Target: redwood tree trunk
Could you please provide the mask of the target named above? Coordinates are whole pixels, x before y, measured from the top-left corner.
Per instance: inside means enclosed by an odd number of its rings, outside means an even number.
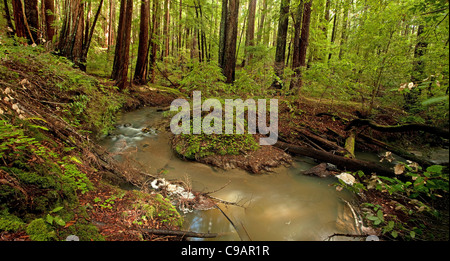
[[[15,24],[15,29],[17,37],[21,37],[26,38],[27,36],[25,25],[22,2],[19,0],[12,0],[13,11],[13,15]]]
[[[47,41],[52,41],[55,34],[55,29],[53,25],[53,24],[55,20],[55,14],[54,16],[55,9],[54,0],[44,0],[45,19],[46,33],[45,37]]]
[[[114,68],[113,72],[116,72],[112,76],[120,90],[125,90],[128,77],[129,55],[129,51],[131,38],[131,27],[133,4],[133,0],[121,0],[121,9],[119,21],[123,23],[119,25],[117,41],[116,49],[114,61]]]
[[[263,0],[262,6],[260,14],[260,18],[259,22],[257,38],[257,43],[260,44],[261,42],[262,37],[264,33],[264,28],[265,18],[267,10],[267,0]]]
[[[301,35],[301,31],[303,12],[303,0],[301,0],[299,5],[297,11],[295,18],[296,18],[294,26],[294,44],[293,49],[292,66],[292,70],[293,68],[295,74],[293,79],[292,80],[290,85],[290,89],[294,89],[299,87],[300,79],[301,75],[300,74],[300,55]]]
[[[248,22],[246,34],[246,40],[245,47],[246,45],[245,53],[245,57],[243,61],[242,65],[245,66],[246,62],[250,62],[252,58],[253,58],[251,52],[249,55],[248,52],[247,48],[255,45],[254,39],[255,25],[255,17],[257,0],[250,0],[249,3],[249,7]]]
[[[152,21],[152,32],[150,37],[150,41],[151,49],[149,65],[150,72],[150,82],[154,84],[155,78],[155,74],[158,45],[158,43],[157,39],[159,35],[159,13],[160,7],[159,9],[158,1],[154,0],[153,2]]]
[[[170,18],[170,0],[165,0],[164,5],[165,14],[164,17],[165,17],[164,21],[164,33],[165,37],[164,44],[164,48],[163,57],[168,57],[169,55],[169,50],[170,34],[169,30]]]
[[[222,5],[221,20],[220,24],[219,41],[219,52],[218,61],[219,65],[223,70],[224,66],[225,43],[227,34],[227,27],[228,7],[228,0],[222,0]]]
[[[227,26],[225,43],[224,58],[224,62],[223,73],[226,78],[226,83],[233,83],[235,79],[236,55],[237,31],[238,22],[239,4],[239,0],[229,0],[228,12],[227,19]]]
[[[280,8],[280,15],[279,19],[276,46],[275,65],[274,67],[276,75],[281,78],[285,65],[286,41],[288,29],[289,16],[290,4],[290,0],[282,0]],[[282,87],[277,85],[277,89]]]
[[[39,37],[39,33],[38,35],[39,29],[39,17],[38,0],[24,0],[26,17],[31,34],[32,38],[34,38],[30,41],[33,42],[38,43]]]
[[[149,36],[148,34],[149,28],[149,0],[142,0],[141,5],[141,18],[140,23],[139,42],[138,53],[134,77],[134,82],[138,84],[146,84],[147,80],[148,56],[148,48],[149,44],[148,40]]]
[[[306,56],[307,48],[309,44],[309,38],[310,24],[311,12],[312,0],[310,0],[304,4],[304,12],[302,22],[301,38],[300,49],[299,48],[300,54],[300,66],[306,66]]]

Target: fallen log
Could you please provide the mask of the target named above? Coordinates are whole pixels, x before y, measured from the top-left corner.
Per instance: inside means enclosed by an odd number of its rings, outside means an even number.
[[[143,232],[151,234],[160,235],[178,236],[185,237],[205,238],[214,238],[220,235],[217,233],[202,233],[187,231],[169,230],[149,229],[139,229]]]
[[[340,155],[346,155],[350,152],[335,143],[319,136],[308,131],[303,129],[296,129],[296,131],[308,138],[328,149],[333,150]]]
[[[373,172],[377,173],[378,175],[395,177],[396,176],[393,170],[379,165],[375,163],[340,156],[327,152],[316,150],[311,148],[303,147],[278,141],[274,146],[286,150],[291,153],[304,156],[310,157],[318,160],[322,162],[331,163],[335,165],[339,168],[343,170],[354,171],[362,170],[365,174],[369,174]]]
[[[370,137],[364,134],[360,133],[358,137],[366,142],[371,143],[377,146],[393,153],[405,159],[410,160],[417,163],[421,166],[423,167],[427,167],[435,164],[432,163],[432,162],[425,159],[419,157],[402,149],[388,144],[378,140]]]
[[[437,135],[444,138],[448,139],[450,135],[450,132],[447,130],[433,126],[422,124],[411,124],[388,126],[376,124],[373,120],[365,119],[355,119],[348,124],[345,129],[347,131],[351,129],[352,127],[356,127],[367,126],[375,130],[382,132],[399,132],[418,131],[422,131]]]

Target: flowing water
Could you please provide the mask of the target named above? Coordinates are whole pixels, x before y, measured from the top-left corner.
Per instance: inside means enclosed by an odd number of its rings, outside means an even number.
[[[296,157],[291,167],[279,167],[268,173],[254,175],[239,169],[223,170],[195,162],[182,161],[172,152],[169,141],[169,134],[163,131],[156,131],[156,127],[163,116],[153,108],[144,108],[139,110],[123,114],[114,133],[102,139],[101,144],[111,152],[123,157],[123,152],[127,151],[127,157],[136,161],[140,168],[152,174],[160,173],[161,177],[167,180],[177,179],[189,183],[194,191],[211,192],[211,196],[230,202],[234,202],[238,205],[219,204],[220,209],[198,210],[185,214],[184,230],[199,232],[220,233],[220,236],[211,240],[266,240],[271,241],[304,240],[312,241],[323,240],[335,233],[352,234],[359,234],[359,225],[355,221],[354,214],[350,205],[351,195],[344,190],[339,192],[331,185],[338,181],[333,177],[324,179],[303,175],[299,173],[316,165],[312,158]],[[143,133],[142,128],[148,128]]]

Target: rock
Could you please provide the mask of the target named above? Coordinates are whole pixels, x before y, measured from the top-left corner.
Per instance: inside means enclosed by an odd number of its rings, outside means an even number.
[[[322,163],[306,171],[301,172],[305,175],[314,175],[323,178],[325,178],[331,175],[333,175],[332,171],[328,170],[327,167],[328,166],[327,163]]]

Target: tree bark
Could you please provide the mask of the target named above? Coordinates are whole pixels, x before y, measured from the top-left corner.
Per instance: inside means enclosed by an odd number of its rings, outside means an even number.
[[[245,49],[245,57],[242,64],[244,66],[252,60],[253,56],[252,53],[248,54],[248,47],[251,47],[255,45],[254,37],[255,27],[255,20],[256,10],[257,0],[249,0],[249,4],[248,25],[247,25]]]
[[[153,83],[155,82],[156,64],[158,46],[159,28],[159,13],[160,7],[159,9],[158,1],[154,0],[152,10],[153,8],[152,15],[152,26],[150,38],[149,42],[151,47],[149,66],[150,82]]]
[[[303,0],[301,0],[298,7],[297,6],[297,11],[295,16],[294,31],[293,51],[292,64],[292,70],[293,68],[295,74],[291,82],[290,87],[291,91],[293,89],[299,88],[300,78],[301,77],[300,72],[300,55],[301,35],[301,31],[303,12]]]
[[[165,0],[164,5],[165,16],[164,23],[164,34],[165,38],[164,43],[164,48],[163,57],[168,57],[169,55],[169,49],[170,35],[169,31],[170,17],[170,0]]]
[[[263,0],[262,7],[260,13],[260,17],[258,29],[257,39],[257,43],[260,44],[261,42],[262,37],[264,34],[265,33],[264,30],[265,27],[264,26],[267,9],[267,0]]]
[[[276,46],[275,63],[274,67],[276,75],[281,79],[283,74],[285,64],[286,42],[287,35],[288,29],[289,16],[290,4],[290,0],[282,0],[280,7],[280,15],[278,23],[278,28]],[[279,83],[275,82],[272,86],[276,88],[281,88],[281,85]]]
[[[93,23],[91,27],[91,29],[89,29],[89,23],[86,23],[85,43],[84,41],[83,46],[82,54],[80,60],[80,68],[82,71],[86,71],[86,67],[87,57],[90,46],[95,28],[96,25],[103,5],[104,0],[100,0],[99,6],[95,15]]]
[[[221,20],[220,24],[219,41],[219,50],[218,61],[219,65],[222,69],[223,70],[225,66],[224,62],[225,52],[225,44],[227,33],[227,27],[228,7],[228,0],[222,0],[222,5]]]
[[[32,43],[33,42],[38,43],[39,41],[39,33],[38,35],[39,29],[39,17],[38,0],[24,0],[25,8],[25,13],[27,21],[29,28],[31,31],[31,37],[34,39],[30,39]]]
[[[110,47],[114,45],[115,31],[115,24],[116,18],[115,20],[116,9],[115,11],[116,7],[115,0],[110,0],[110,4],[109,6],[110,8],[109,13],[109,17],[108,36],[108,50],[110,50]]]
[[[302,22],[301,38],[300,47],[299,51],[300,51],[299,57],[300,61],[300,66],[306,67],[306,56],[307,48],[309,44],[309,35],[310,27],[312,0],[310,0],[304,4],[304,10]]]
[[[117,32],[116,51],[115,53],[114,64],[112,79],[116,80],[116,84],[120,90],[125,90],[128,77],[129,54],[131,31],[131,27],[133,4],[133,0],[121,0],[121,8],[119,20],[119,28]]]
[[[55,29],[53,25],[54,21],[55,21],[55,17],[54,12],[55,14],[55,9],[54,0],[45,0],[44,3],[44,8],[45,12],[44,17],[45,15],[46,36],[46,40],[48,41],[52,41],[55,34]]]
[[[223,58],[223,73],[226,78],[226,83],[233,83],[235,79],[236,55],[237,32],[239,8],[239,0],[229,0],[228,7],[226,23],[227,24],[226,29],[226,33]]]
[[[135,71],[134,78],[134,82],[138,84],[146,84],[147,80],[147,76],[149,43],[149,37],[148,33],[149,29],[149,0],[141,0],[141,15],[140,22],[139,43],[138,52]]]
[[[15,30],[17,37],[19,37],[26,38],[27,36],[25,25],[23,9],[23,6],[21,0],[12,0],[13,11],[13,15],[15,24]]]
[[[116,80],[119,78],[118,75],[119,64],[120,64],[124,63],[120,60],[124,57],[120,57],[119,52],[123,49],[124,39],[124,30],[125,22],[124,24],[125,18],[126,8],[127,4],[127,0],[121,0],[120,5],[119,18],[119,22],[117,32],[116,40],[115,53],[111,78],[112,80]]]

